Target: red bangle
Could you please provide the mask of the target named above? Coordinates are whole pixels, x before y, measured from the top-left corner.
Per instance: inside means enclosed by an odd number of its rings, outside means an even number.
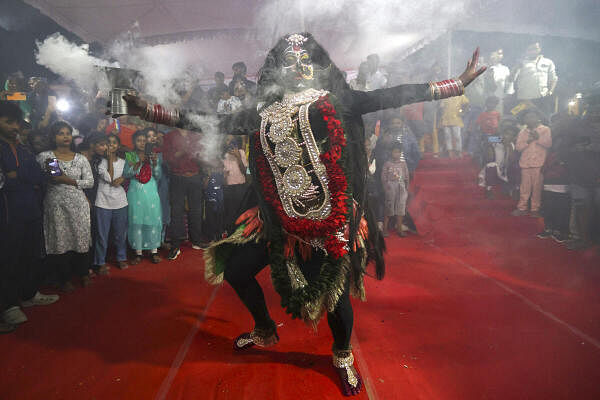
[[[163,107],[159,104],[153,104],[155,105],[148,104],[146,110],[144,117],[144,119],[150,122],[166,125],[176,125],[179,121],[179,115],[178,110],[170,111]]]
[[[433,100],[437,100],[446,98],[450,97],[459,96],[464,94],[464,85],[460,79],[450,79],[439,82],[430,82],[430,93]]]

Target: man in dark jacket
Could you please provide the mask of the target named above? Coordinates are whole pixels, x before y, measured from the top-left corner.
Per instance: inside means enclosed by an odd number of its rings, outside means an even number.
[[[207,94],[207,98],[210,106],[213,112],[217,110],[217,105],[221,97],[221,94],[225,91],[229,91],[229,87],[224,82],[225,77],[223,72],[216,72],[214,75],[215,86],[210,89]]]
[[[3,185],[0,189],[0,204],[1,208],[0,229],[0,303],[4,325],[1,329],[6,330],[28,320],[20,307],[51,304],[58,300],[58,295],[42,295],[38,290],[42,279],[41,272],[41,263],[44,253],[44,247],[42,226],[42,213],[39,188],[45,183],[45,176],[30,150],[18,141],[18,135],[22,126],[22,113],[18,106],[9,102],[0,101],[0,169],[3,175]]]
[[[257,86],[255,82],[249,80],[246,76],[247,68],[244,62],[240,61],[232,64],[233,77],[229,84],[229,89],[231,96],[235,95],[234,90],[238,82],[242,84],[249,93],[253,95],[257,93],[256,92]]]
[[[591,236],[594,218],[594,214],[600,214],[600,101],[595,101],[594,104],[590,104],[586,115],[581,122],[574,125],[566,147],[569,150],[566,155],[566,160],[572,201],[575,208],[576,223],[578,238],[568,243],[568,248],[575,250],[589,247],[592,242]]]

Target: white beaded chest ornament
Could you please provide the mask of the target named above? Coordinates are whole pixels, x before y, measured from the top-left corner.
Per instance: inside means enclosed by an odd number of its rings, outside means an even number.
[[[262,119],[260,133],[261,146],[272,171],[284,211],[289,217],[304,218],[315,220],[321,220],[327,218],[331,212],[331,206],[326,169],[319,157],[320,152],[312,131],[309,119],[309,106],[329,92],[310,88],[300,93],[286,94],[281,102],[275,102],[263,110],[260,114]]]

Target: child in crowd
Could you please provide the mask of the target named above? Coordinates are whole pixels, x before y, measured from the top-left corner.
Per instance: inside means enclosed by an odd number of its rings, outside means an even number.
[[[462,135],[462,129],[464,126],[462,115],[466,106],[468,105],[469,101],[465,95],[444,99],[442,102],[442,115],[440,121],[440,125],[443,129],[445,140],[446,149],[448,152],[450,158],[453,159],[462,157],[463,146]]]
[[[95,204],[95,213],[97,234],[96,235],[94,257],[94,265],[98,267],[99,273],[106,274],[109,270],[105,262],[111,228],[113,235],[116,254],[117,265],[119,269],[127,269],[127,250],[126,245],[128,208],[127,195],[122,185],[125,180],[123,173],[126,161],[119,154],[121,144],[118,136],[111,133],[108,137],[108,147],[106,155],[98,165],[98,186]]]
[[[161,176],[162,170],[160,161],[157,154],[146,150],[146,138],[144,130],[138,130],[132,137],[135,151],[127,153],[123,176],[130,179],[127,195],[128,206],[128,239],[130,246],[136,251],[136,256],[130,264],[135,265],[140,264],[143,250],[150,250],[152,255],[152,263],[158,263],[162,260],[158,255],[158,248],[161,244],[162,220],[160,199],[158,194],[157,181]]]
[[[501,116],[499,112],[495,109],[499,103],[499,99],[495,96],[487,97],[485,105],[486,110],[480,114],[475,122],[481,133],[485,134],[487,136],[492,136],[496,135],[498,128]]]
[[[162,230],[161,235],[162,247],[166,247],[166,240],[167,228],[170,222],[170,217],[171,211],[169,195],[169,173],[167,164],[163,157],[164,133],[151,128],[145,128],[147,142],[152,145],[152,151],[158,155],[162,171],[160,178],[157,183],[159,196],[161,205],[162,217]]]
[[[90,165],[94,179],[94,183],[93,187],[85,190],[84,191],[92,206],[95,202],[98,184],[98,169],[99,165],[106,155],[108,145],[108,141],[106,135],[100,132],[91,132],[77,148],[78,152],[85,156]]]
[[[86,196],[90,205],[90,216],[92,240],[90,250],[90,268],[96,273],[100,275],[104,275],[108,274],[108,267],[103,267],[94,263],[95,257],[96,244],[98,229],[97,225],[96,210],[94,206],[96,199],[99,181],[99,165],[106,155],[108,144],[107,138],[105,134],[101,132],[91,132],[77,148],[87,159],[90,164],[94,181],[94,185],[90,188],[83,190]]]
[[[501,175],[506,178],[505,192],[515,201],[518,201],[518,192],[521,180],[521,173],[519,165],[519,153],[515,148],[516,140],[520,130],[516,119],[509,117],[501,120],[498,133],[501,138],[505,151],[504,164],[504,168]]]
[[[499,112],[495,110],[500,100],[496,96],[491,96],[486,99],[486,110],[480,114],[475,122],[477,128],[481,134],[481,147],[482,163],[485,165],[480,173],[480,185],[485,186],[485,198],[493,198],[492,187],[499,185],[506,180],[503,174],[505,152],[501,137],[497,135],[498,128],[501,116]]]
[[[387,231],[390,217],[396,217],[396,229],[399,236],[403,237],[407,235],[402,230],[403,219],[406,212],[406,203],[408,196],[409,173],[406,163],[402,158],[402,145],[399,143],[393,143],[391,153],[391,159],[385,163],[382,172],[382,184],[385,195],[384,236],[387,236],[386,231]]]
[[[528,201],[531,200],[531,217],[541,217],[539,213],[541,202],[543,180],[541,168],[544,164],[548,150],[552,145],[552,140],[550,128],[541,123],[541,114],[535,109],[524,110],[522,117],[522,121],[526,126],[520,132],[517,138],[515,149],[521,153],[519,164],[521,171],[520,198],[517,205],[517,209],[513,211],[512,216],[519,216],[527,215]]]

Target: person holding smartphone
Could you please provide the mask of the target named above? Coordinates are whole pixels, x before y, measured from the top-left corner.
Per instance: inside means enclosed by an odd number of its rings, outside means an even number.
[[[2,316],[0,323],[0,333],[10,332],[19,324],[28,320],[21,307],[52,304],[58,300],[59,296],[42,294],[38,290],[43,278],[42,260],[44,255],[44,246],[42,230],[42,211],[39,201],[38,189],[45,184],[46,178],[29,149],[19,142],[17,138],[23,122],[21,109],[16,104],[0,100],[0,169],[3,178],[0,187],[0,309]]]
[[[127,192],[128,208],[128,239],[130,246],[136,251],[136,256],[129,264],[136,265],[141,262],[143,250],[150,250],[152,263],[159,263],[161,259],[158,254],[158,249],[161,244],[162,234],[162,218],[161,205],[158,191],[157,180],[160,179],[162,173],[161,162],[157,154],[151,151],[147,151],[147,145],[146,133],[142,130],[137,130],[132,137],[135,151],[126,153],[126,162],[124,167],[123,176],[130,179],[129,188]]]
[[[84,190],[94,187],[94,180],[91,167],[86,157],[73,151],[73,129],[70,124],[65,121],[58,121],[50,126],[48,137],[51,150],[42,152],[37,157],[39,164],[47,171],[49,184],[44,201],[44,233],[49,265],[56,270],[61,288],[67,293],[75,289],[71,281],[74,275],[80,277],[82,286],[88,286],[90,282],[89,273],[89,254],[91,243],[90,207]]]
[[[162,234],[161,232],[162,247],[167,249],[166,238],[168,225],[170,224],[171,212],[169,194],[169,175],[168,166],[163,157],[164,133],[160,132],[153,128],[146,128],[144,130],[148,144],[152,145],[151,151],[157,154],[161,166],[162,172],[160,177],[157,183],[159,196],[161,204],[162,218]]]

